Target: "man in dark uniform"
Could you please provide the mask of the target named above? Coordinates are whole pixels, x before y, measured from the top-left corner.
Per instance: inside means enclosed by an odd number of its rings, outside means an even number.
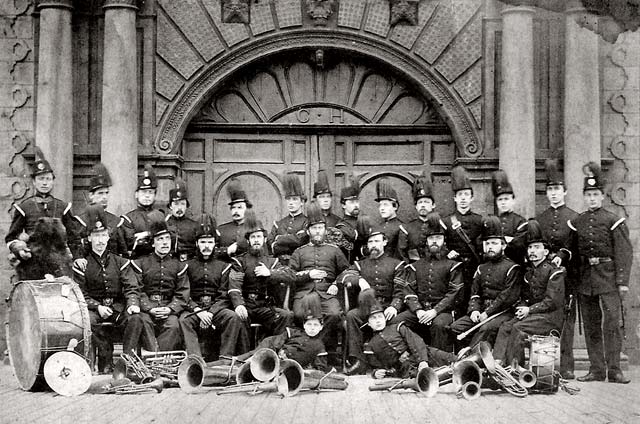
[[[107,211],[110,189],[112,182],[108,171],[102,163],[97,163],[93,169],[93,173],[90,179],[90,184],[88,194],[89,206],[94,205],[100,205],[104,211],[105,226],[109,229],[109,252],[120,255],[126,255],[126,247],[117,229],[120,218],[117,216]],[[75,243],[69,243],[81,245],[82,253],[82,259],[92,250],[87,238],[88,238],[89,229],[87,225],[88,218],[87,213],[88,207],[84,212],[74,217],[78,224],[74,236],[69,235],[78,239]],[[79,262],[79,265],[82,269],[82,262]]]
[[[250,201],[239,180],[232,178],[227,187],[227,191],[229,199],[228,204],[231,212],[232,220],[217,227],[218,236],[217,245],[215,253],[218,258],[229,262],[232,257],[241,255],[248,251],[249,247],[249,243],[245,237],[246,232],[245,217],[247,211],[251,209],[253,205]]]
[[[452,313],[457,295],[463,286],[462,271],[462,263],[451,259],[447,258],[444,243],[444,228],[438,214],[434,212],[427,216],[426,240],[424,250],[428,253],[423,258],[405,267],[406,272],[405,281],[400,285],[405,293],[404,300],[407,310],[399,314],[394,322],[404,321],[412,330],[423,337],[429,345],[439,349],[451,352],[453,347],[449,331],[449,327],[453,321]]]
[[[347,226],[351,229],[348,231],[342,231],[346,239],[353,244],[352,250],[343,251],[349,262],[352,263],[357,259],[362,257],[361,249],[366,241],[361,233],[358,229],[358,218],[360,214],[360,200],[359,202],[360,188],[354,176],[350,176],[348,185],[341,189],[340,200],[344,215],[342,221],[345,227]]]
[[[274,256],[279,257],[282,262],[286,264],[290,256],[295,249],[306,244],[308,240],[308,232],[307,234],[308,223],[307,218],[303,212],[303,206],[306,198],[299,179],[295,174],[289,173],[284,176],[283,186],[285,194],[285,198],[288,214],[280,220],[274,223],[268,239],[268,243]]]
[[[98,368],[100,372],[108,373],[112,372],[113,343],[119,332],[125,333],[123,350],[127,352],[136,347],[131,345],[132,340],[128,333],[132,327],[127,328],[127,322],[130,316],[140,312],[139,301],[139,289],[135,275],[130,266],[129,261],[109,251],[110,228],[108,226],[106,212],[99,203],[88,207],[84,214],[85,218],[86,233],[91,250],[86,254],[84,267],[80,268],[76,263],[73,268],[74,279],[82,291],[88,307],[91,325],[92,337],[92,343],[98,348]]]
[[[189,298],[189,283],[187,275],[188,265],[170,255],[171,247],[171,236],[166,225],[162,211],[152,211],[147,218],[149,222],[149,231],[152,242],[153,252],[136,260],[131,260],[131,265],[137,276],[141,289],[140,300],[142,325],[135,328],[134,337],[151,328],[157,339],[157,347],[149,350],[169,351],[178,348],[181,343],[180,329],[178,317],[187,305]]]
[[[403,323],[388,324],[382,306],[376,301],[360,299],[364,301],[359,306],[368,316],[367,323],[374,335],[366,343],[364,352],[367,357],[367,361],[370,367],[374,369],[372,376],[377,379],[389,377],[414,378],[419,370],[429,366],[436,368],[456,361],[457,357],[452,353],[446,352],[427,346],[423,340]],[[363,297],[372,297],[365,292]]]
[[[385,178],[381,178],[376,185],[376,196],[375,201],[378,202],[378,209],[380,217],[378,225],[387,238],[387,244],[385,251],[392,257],[399,259],[404,259],[399,248],[399,241],[400,233],[404,233],[408,235],[407,230],[404,228],[403,223],[397,216],[397,211],[399,207],[398,197],[389,180]]]
[[[349,251],[353,249],[353,241],[355,238],[356,230],[332,212],[332,203],[333,197],[327,174],[324,170],[318,171],[317,180],[314,184],[314,190],[313,197],[319,206],[325,219],[327,233],[326,238],[328,243],[334,244],[340,248],[346,256]]]
[[[186,351],[190,355],[203,356],[200,348],[199,337],[204,339],[208,358],[213,356],[213,346],[214,330],[220,334],[220,355],[231,356],[245,352],[249,347],[248,333],[241,318],[235,313],[219,303],[225,289],[231,264],[219,260],[214,257],[214,252],[216,240],[216,229],[212,218],[205,214],[198,225],[196,236],[196,242],[197,251],[196,256],[187,262],[188,266],[187,273],[190,285],[190,300],[179,320],[184,339]]]
[[[629,238],[629,231],[624,219],[602,208],[605,195],[603,189],[604,185],[599,164],[590,161],[584,168],[586,175],[583,191],[587,210],[569,223],[575,231],[580,264],[580,276],[578,288],[579,298],[584,325],[586,345],[590,362],[589,374],[579,377],[577,381],[603,381],[607,375],[609,382],[625,384],[631,381],[624,376],[619,366],[622,343],[620,330],[618,326],[621,318],[621,302],[628,292],[628,287],[633,256],[633,247]]]
[[[423,173],[414,182],[412,188],[412,193],[416,209],[418,216],[405,225],[406,232],[400,232],[399,237],[399,248],[404,258],[411,262],[415,262],[426,254],[424,247],[426,239],[426,233],[428,226],[427,221],[427,217],[435,208],[435,201],[433,197],[431,179]]]
[[[526,228],[527,222],[525,218],[513,211],[515,204],[515,194],[506,174],[503,170],[498,170],[492,174],[492,189],[503,232],[507,245],[504,254],[509,258],[518,264],[523,265],[525,261],[525,248],[524,237],[526,233]]]
[[[565,318],[561,334],[560,346],[561,350],[560,372],[564,379],[574,379],[574,368],[573,345],[577,305],[577,289],[578,278],[577,255],[573,241],[573,233],[568,223],[576,219],[579,214],[565,205],[566,188],[562,177],[557,168],[557,163],[553,160],[549,160],[545,163],[546,179],[546,194],[550,207],[535,218],[542,228],[543,236],[548,243],[549,255],[549,260],[557,266],[562,266],[566,269],[565,282]]]
[[[268,256],[265,244],[267,233],[261,222],[256,219],[253,210],[248,210],[245,218],[246,238],[250,246],[249,250],[233,260],[229,277],[228,292],[228,297],[221,302],[226,307],[232,308],[237,316],[247,323],[258,323],[263,325],[269,335],[275,335],[283,333],[285,328],[293,325],[293,313],[287,309],[276,306],[282,304],[278,301],[282,292],[281,288],[293,284],[296,274],[289,268],[282,265],[278,259]]]
[[[386,319],[391,320],[396,317],[403,305],[402,292],[398,290],[397,285],[403,281],[404,261],[390,257],[384,250],[387,243],[386,237],[379,229],[369,229],[367,246],[369,254],[367,258],[356,261],[336,279],[348,287],[357,286],[362,291],[370,288],[374,289],[377,301],[383,306]],[[347,330],[347,354],[351,365],[347,370],[347,374],[355,374],[364,371],[363,341],[367,338],[363,333],[363,325],[369,316],[357,307],[347,312],[346,318]]]
[[[490,216],[485,219],[483,226],[483,240],[485,257],[487,261],[479,266],[474,277],[468,309],[468,314],[458,319],[451,325],[451,329],[454,334],[461,334],[477,324],[485,321],[495,314],[502,313],[479,328],[473,336],[469,345],[473,347],[480,341],[487,341],[492,345],[501,325],[513,318],[512,307],[519,299],[522,276],[519,266],[503,254],[507,244],[502,232],[501,220],[495,216]]]
[[[308,209],[308,234],[311,242],[293,251],[289,265],[296,273],[296,287],[293,306],[294,316],[299,319],[304,316],[302,300],[305,295],[314,294],[320,297],[324,320],[323,339],[329,352],[334,352],[337,346],[337,338],[342,326],[342,312],[340,303],[337,297],[339,281],[335,278],[349,266],[348,262],[340,249],[333,245],[325,243],[324,239],[326,230],[324,219],[319,207],[313,202]]]
[[[148,214],[154,210],[157,186],[157,178],[153,169],[150,165],[145,165],[143,173],[139,178],[135,196],[137,203],[137,208],[122,216],[118,226],[121,236],[126,246],[128,258],[133,259],[153,253],[152,240],[149,230],[149,221]]]
[[[182,263],[194,257],[196,250],[196,234],[200,228],[199,223],[186,215],[189,204],[187,188],[185,183],[181,179],[176,179],[174,188],[169,191],[169,202],[168,206],[170,213],[166,218],[168,228],[172,236],[173,244],[173,253]]]
[[[524,276],[524,282],[521,292],[521,299],[515,313],[515,318],[505,323],[500,327],[493,350],[494,358],[501,363],[509,365],[515,360],[520,366],[524,366],[524,350],[527,338],[531,335],[548,335],[552,330],[560,331],[563,322],[564,308],[564,289],[565,271],[564,267],[559,267],[550,261],[547,241],[544,237],[541,227],[537,221],[529,220],[527,228],[526,240],[529,265]]]
[[[28,240],[40,218],[45,217],[60,219],[68,235],[73,232],[75,227],[71,204],[58,199],[51,195],[55,178],[54,172],[49,163],[44,157],[40,149],[36,147],[36,160],[33,166],[31,176],[35,191],[34,195],[24,200],[19,204],[13,204],[14,211],[10,227],[5,237],[5,241],[10,251],[17,260],[27,260],[31,257],[28,246]],[[71,252],[79,255],[77,246],[71,245]]]

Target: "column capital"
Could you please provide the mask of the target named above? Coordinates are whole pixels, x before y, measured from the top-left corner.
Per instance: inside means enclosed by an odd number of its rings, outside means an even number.
[[[37,5],[37,9],[40,10],[48,8],[59,8],[73,10],[73,0],[38,0]]]
[[[139,0],[103,0],[103,9],[116,8],[126,8],[136,10],[138,10],[138,6]]]
[[[536,2],[530,1],[531,2],[523,1],[519,1],[517,2],[512,2],[501,10],[501,15],[514,14],[518,13],[523,14],[534,14],[537,12],[534,8],[534,3]]]

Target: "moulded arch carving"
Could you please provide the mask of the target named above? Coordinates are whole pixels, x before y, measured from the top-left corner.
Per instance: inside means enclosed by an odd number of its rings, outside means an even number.
[[[447,123],[451,130],[460,154],[467,157],[478,157],[482,151],[480,135],[475,126],[473,118],[442,78],[431,71],[425,63],[393,46],[381,42],[375,39],[357,34],[341,33],[329,33],[325,31],[298,30],[262,38],[241,47],[215,60],[189,82],[187,86],[171,104],[159,125],[154,144],[158,152],[166,154],[175,153],[182,137],[190,121],[207,100],[209,95],[222,82],[244,67],[259,59],[274,54],[303,48],[334,49],[356,52],[383,62],[419,87],[423,96],[433,99],[433,104]]]

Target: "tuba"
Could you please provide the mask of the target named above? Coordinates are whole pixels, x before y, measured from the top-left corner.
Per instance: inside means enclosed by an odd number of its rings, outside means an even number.
[[[237,372],[234,362],[230,365],[214,365],[205,363],[201,357],[196,355],[189,355],[181,363],[177,372],[177,380],[180,388],[187,393],[195,392],[206,386],[217,386],[226,385],[235,382],[235,377],[234,368]]]
[[[252,394],[270,392],[277,392],[283,396],[292,396],[296,394],[303,388],[304,382],[304,371],[297,361],[287,359],[282,361],[279,365],[279,373],[277,377],[271,381],[254,381],[242,383],[233,386],[229,386],[222,389],[216,394],[247,393]]]
[[[256,381],[270,381],[279,374],[279,369],[280,361],[276,351],[266,348],[259,349],[241,366],[236,375],[236,381],[240,384]]]
[[[437,373],[433,369],[426,367],[419,371],[414,379],[394,379],[378,382],[373,385],[369,386],[369,391],[382,391],[386,390],[391,391],[398,389],[410,389],[420,393],[425,393],[428,397],[432,397],[437,393],[439,385],[439,381]]]

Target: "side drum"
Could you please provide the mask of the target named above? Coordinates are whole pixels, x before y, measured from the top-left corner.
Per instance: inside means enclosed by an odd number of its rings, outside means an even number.
[[[23,390],[31,390],[38,383],[44,380],[43,375],[44,364],[48,357],[57,352],[66,350],[70,346],[89,362],[90,354],[91,326],[86,302],[78,285],[67,277],[60,277],[52,281],[40,280],[20,281],[13,287],[9,302],[9,319],[6,325],[6,336],[11,363],[16,377]]]

